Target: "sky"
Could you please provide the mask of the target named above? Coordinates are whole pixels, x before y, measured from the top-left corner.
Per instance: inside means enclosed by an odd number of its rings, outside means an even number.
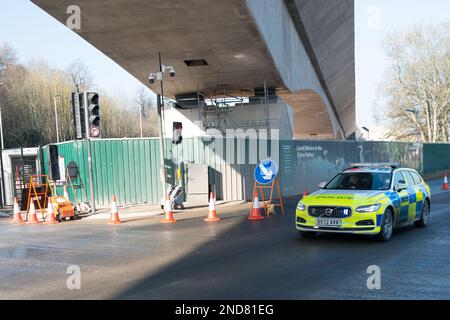
[[[385,72],[389,65],[389,61],[385,59],[382,43],[388,33],[405,30],[417,24],[425,24],[434,25],[450,21],[450,0],[355,0],[355,65],[356,87],[356,113],[357,123],[359,127],[365,126],[369,128],[376,126],[383,126],[375,121],[372,108],[376,98],[377,86],[383,78]],[[377,108],[374,112],[379,112]]]
[[[80,60],[87,66],[91,73],[96,86],[93,90],[102,89],[112,96],[124,95],[130,98],[134,97],[140,87],[147,88],[138,80],[132,76],[116,63],[68,28],[28,0],[0,0],[0,45],[5,42],[14,47],[21,63],[25,64],[31,60],[38,59],[46,61],[51,67],[64,69],[74,62]]]
[[[146,87],[110,59],[65,26],[46,13],[28,0],[0,0],[0,44],[6,42],[15,48],[21,63],[26,63],[34,59],[42,59],[55,68],[65,68],[75,61],[80,60],[86,64],[92,74],[97,90],[101,89],[112,95],[123,95],[129,98],[133,97],[140,87]],[[374,127],[381,125],[376,123],[372,112],[372,108],[376,98],[377,84],[382,80],[383,74],[388,66],[388,62],[385,58],[382,46],[383,39],[389,32],[405,30],[416,24],[435,24],[450,21],[450,0],[355,0],[355,61],[356,83],[356,117],[358,126]]]

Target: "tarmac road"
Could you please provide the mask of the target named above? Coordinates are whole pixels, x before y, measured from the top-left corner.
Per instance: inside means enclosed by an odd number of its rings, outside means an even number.
[[[289,201],[285,216],[278,214],[262,221],[248,221],[246,217],[250,204],[217,207],[219,215],[225,219],[217,223],[207,223],[203,221],[207,208],[177,215],[178,223],[171,225],[159,223],[160,217],[129,221],[121,225],[108,225],[101,221],[78,220],[54,225],[12,225],[9,218],[0,218],[0,299],[94,299],[98,298],[141,299],[450,299],[450,191],[433,195],[430,225],[424,229],[409,227],[397,230],[389,243],[380,243],[369,237],[349,235],[320,234],[316,239],[300,239],[294,224],[295,201]],[[367,269],[369,265],[379,265],[381,272],[381,290],[368,290],[366,283],[369,276]],[[66,272],[69,265],[79,266],[81,273],[81,289],[69,290],[66,285],[69,276]]]

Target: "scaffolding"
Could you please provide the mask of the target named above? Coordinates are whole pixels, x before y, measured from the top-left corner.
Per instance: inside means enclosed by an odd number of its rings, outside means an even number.
[[[272,98],[276,95],[269,93],[269,90],[265,82],[263,92],[259,92],[258,95],[250,98],[244,97],[239,97],[228,94],[224,88],[221,96],[211,98],[207,97],[202,101],[198,100],[199,118],[202,122],[202,129],[205,130],[213,128],[223,131],[229,128],[241,128],[266,127],[268,131],[270,128],[270,121],[274,120],[269,118],[269,102],[279,100]],[[265,115],[264,119],[238,121],[231,118],[229,114],[231,112],[237,108],[241,108],[249,104],[260,104],[265,106]]]

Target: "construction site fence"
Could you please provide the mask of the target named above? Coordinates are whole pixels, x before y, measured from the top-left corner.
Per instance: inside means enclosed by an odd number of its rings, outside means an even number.
[[[204,138],[184,138],[181,144],[175,145],[169,139],[165,140],[165,161],[168,183],[173,184],[178,183],[183,185],[188,193],[189,164],[207,164],[217,175],[213,185],[218,200],[252,200],[253,172],[257,162],[270,157],[277,161],[279,169],[278,175],[283,196],[301,195],[305,190],[312,191],[317,188],[318,183],[329,180],[335,175],[353,163],[375,163],[380,162],[397,163],[402,166],[413,168],[424,174],[438,170],[444,170],[449,167],[450,144],[427,144],[392,142],[353,141],[283,140],[276,141],[266,140],[232,139],[225,143],[220,152],[216,151],[212,141]],[[155,138],[135,138],[133,139],[105,139],[91,140],[92,171],[94,195],[96,206],[108,206],[114,193],[118,204],[159,204],[162,195],[159,140]],[[63,157],[66,167],[72,160],[78,164],[80,175],[86,190],[78,189],[76,193],[78,200],[87,201],[90,194],[90,187],[88,169],[87,140],[78,140],[58,143],[58,154]],[[49,163],[46,158],[45,145],[42,159],[44,174],[48,172]],[[180,181],[176,179],[176,173],[180,167],[182,173]],[[69,189],[69,196],[73,202],[74,197],[73,190]],[[57,187],[57,193],[62,194],[62,187]]]

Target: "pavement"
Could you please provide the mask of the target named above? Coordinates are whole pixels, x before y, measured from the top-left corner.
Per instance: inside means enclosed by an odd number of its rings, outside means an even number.
[[[142,205],[122,205],[117,207],[120,213],[120,218],[123,220],[132,220],[136,219],[153,217],[165,214],[159,205],[144,204]],[[110,208],[103,207],[97,209],[95,214],[85,214],[81,215],[81,218],[87,220],[111,220],[111,213]],[[442,178],[437,180],[427,181],[430,187],[431,193],[432,195],[436,195],[447,192],[447,190],[442,190]],[[186,210],[181,210],[174,209],[173,212],[178,213],[188,210],[190,211],[208,207],[208,204],[190,203],[185,201]],[[220,201],[216,201],[216,207],[242,204],[246,201]],[[9,217],[13,215],[12,208],[8,208],[4,209],[0,209],[0,217]],[[40,214],[38,214],[38,218],[42,221]],[[22,213],[22,217],[25,218],[25,213]]]
[[[263,221],[249,221],[247,217],[251,203],[229,204],[217,207],[218,215],[224,219],[216,223],[203,222],[208,208],[199,208],[175,214],[176,224],[162,224],[160,216],[131,219],[120,225],[109,225],[102,220],[84,219],[52,225],[15,225],[10,223],[10,218],[0,218],[0,299],[312,299],[450,299],[450,277],[450,192],[433,192],[430,224],[424,229],[409,227],[396,230],[390,243],[381,243],[368,236],[321,234],[315,239],[301,239],[295,228],[294,215],[296,200],[287,200],[285,215],[278,213]],[[367,289],[367,267],[378,265],[381,272],[381,290]],[[80,289],[69,289],[67,285],[71,280],[73,265],[81,270]]]
[[[122,205],[117,207],[120,214],[120,218],[125,221],[152,217],[165,214],[159,205],[142,204],[144,205]],[[104,208],[97,208],[95,214],[81,214],[78,218],[85,220],[111,220],[111,209],[103,207]],[[208,204],[190,203],[185,201],[185,210],[175,209],[172,211],[175,213],[180,213],[186,211],[196,211],[208,207]],[[227,206],[245,203],[245,201],[216,201],[216,206]],[[13,213],[12,208],[6,208],[4,209],[0,209],[0,217],[11,217]],[[38,220],[43,221],[40,214],[38,211]],[[25,212],[21,212],[23,219],[25,219]]]

